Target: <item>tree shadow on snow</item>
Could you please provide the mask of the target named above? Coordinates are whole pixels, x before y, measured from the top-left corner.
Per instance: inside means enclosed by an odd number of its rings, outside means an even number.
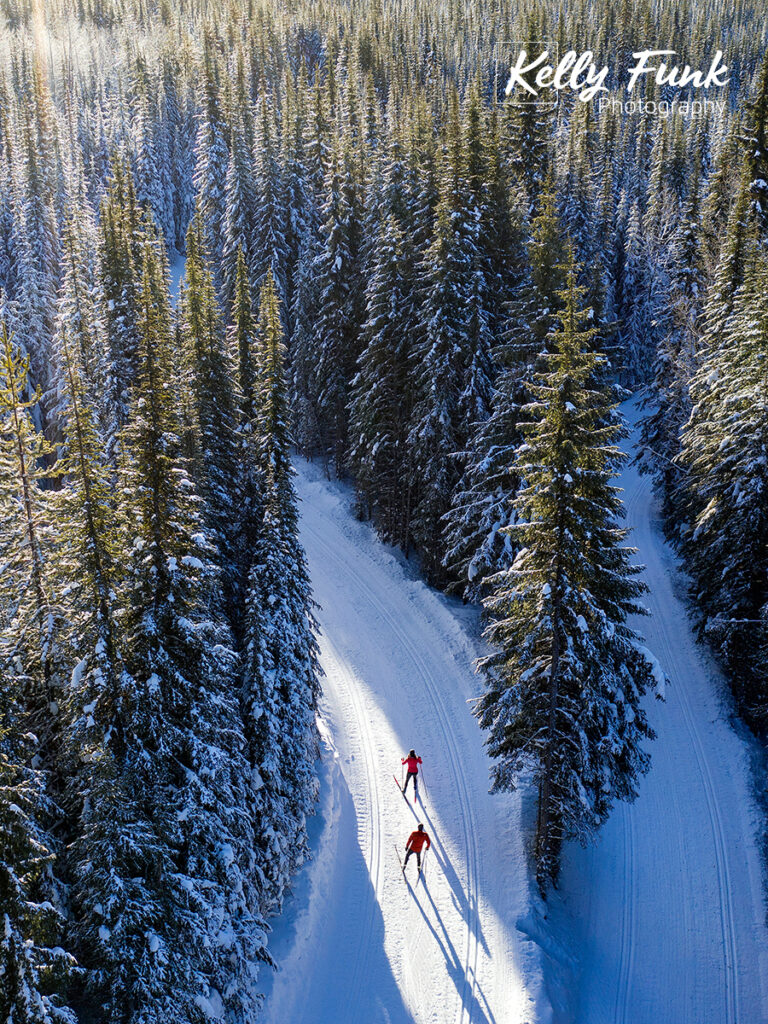
[[[324,822],[313,844],[309,871],[317,870],[311,901],[316,905],[298,926],[309,927],[300,954],[289,959],[280,993],[276,984],[265,1006],[265,1020],[281,1023],[290,1019],[303,1024],[414,1024],[393,974],[384,944],[385,933],[383,917],[358,839],[358,822],[353,800],[342,774],[339,770],[333,779],[334,805],[330,820]]]

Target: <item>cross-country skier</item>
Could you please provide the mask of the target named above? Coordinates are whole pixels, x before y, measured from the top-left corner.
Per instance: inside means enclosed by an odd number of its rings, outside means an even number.
[[[425,844],[427,849],[431,847],[431,842],[430,838],[424,829],[424,825],[419,823],[417,829],[410,835],[405,847],[406,851],[405,861],[403,867],[404,872],[410,856],[415,853],[417,862],[418,872],[421,873],[421,854]]]
[[[418,799],[418,766],[423,763],[421,757],[417,756],[412,748],[408,756],[401,759],[401,763],[407,766],[407,775],[405,783],[402,791],[405,796],[409,780],[413,779],[414,799]]]

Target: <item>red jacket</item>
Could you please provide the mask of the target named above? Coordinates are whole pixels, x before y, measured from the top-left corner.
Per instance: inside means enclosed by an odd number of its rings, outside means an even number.
[[[415,830],[410,836],[406,844],[406,850],[412,849],[414,853],[420,853],[425,844],[428,850],[431,845],[431,840],[425,831]]]
[[[423,763],[421,757],[410,757],[410,756],[401,760],[402,765],[407,763],[409,773],[418,774],[418,765]]]

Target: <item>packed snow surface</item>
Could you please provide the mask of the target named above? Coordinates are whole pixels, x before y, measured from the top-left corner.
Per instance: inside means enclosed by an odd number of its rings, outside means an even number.
[[[268,993],[264,1019],[271,1024],[510,1024],[537,1020],[541,950],[515,926],[528,911],[529,897],[520,825],[520,797],[488,795],[488,763],[481,733],[466,701],[477,695],[480,683],[472,668],[477,651],[448,602],[408,575],[398,558],[377,541],[371,529],[353,520],[348,493],[324,480],[319,468],[299,462],[298,490],[302,501],[302,534],[319,611],[321,658],[325,673],[322,712],[327,761],[318,821],[312,823],[313,858],[269,945],[281,968]],[[407,886],[395,853],[420,821],[434,841],[418,884],[414,857],[409,864]],[[406,803],[393,778],[401,779],[401,759],[412,746],[424,760],[419,804]]]
[[[478,652],[465,627],[469,613],[423,586],[352,514],[349,493],[325,480],[317,467],[298,461],[304,542],[320,611],[322,664],[325,670],[322,728],[326,752],[319,815],[310,824],[313,859],[302,873],[269,945],[282,969],[268,983],[264,1020],[273,1024],[517,1024],[552,1021],[579,1024],[756,1024],[768,1020],[768,953],[757,839],[761,819],[752,795],[751,770],[756,750],[730,722],[725,683],[691,633],[684,600],[685,582],[659,528],[649,480],[628,467],[623,476],[627,516],[651,592],[645,600],[652,614],[636,623],[669,679],[665,703],[647,698],[657,738],[650,746],[653,762],[634,805],[619,805],[593,846],[565,848],[562,885],[544,922],[526,881],[520,796],[488,796],[488,760],[468,703],[482,685],[471,669]],[[395,852],[420,820],[435,841],[418,885],[412,858],[405,886]],[[392,779],[410,746],[424,758],[424,805],[408,806]]]

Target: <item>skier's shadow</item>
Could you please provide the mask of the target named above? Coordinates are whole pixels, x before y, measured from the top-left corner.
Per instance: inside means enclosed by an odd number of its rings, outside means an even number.
[[[437,931],[422,905],[417,891],[406,878],[406,882],[422,917],[444,957],[448,971],[462,1000],[462,1009],[470,1009],[470,1019],[477,1024],[496,1024],[496,1021],[475,974],[474,981],[474,992],[471,988],[473,968],[469,966],[464,969],[449,936],[429,890],[425,876],[423,873],[420,880],[425,894],[432,908],[436,920],[439,925],[442,936]]]
[[[472,930],[486,955],[490,954],[482,929],[475,901],[470,901],[455,870],[454,870],[438,836],[434,825],[424,803],[420,800],[423,816],[429,827],[429,832],[432,843],[430,851],[434,856],[451,889],[454,904],[466,923]],[[420,817],[413,806],[409,803],[408,805],[417,821]]]

